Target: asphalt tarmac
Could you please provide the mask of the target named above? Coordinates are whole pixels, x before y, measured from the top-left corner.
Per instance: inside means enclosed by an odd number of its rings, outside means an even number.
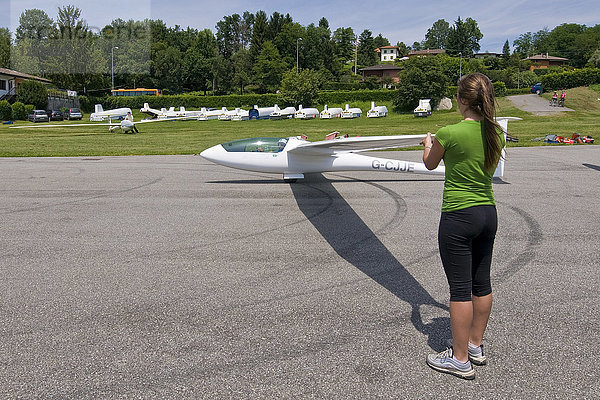
[[[484,342],[489,365],[476,368],[477,378],[472,382],[436,372],[425,364],[426,354],[443,349],[443,340],[449,337],[448,288],[438,255],[436,238],[443,184],[441,177],[373,172],[312,174],[298,184],[283,184],[279,176],[234,170],[209,163],[198,156],[105,157],[0,159],[0,301],[0,398],[96,399],[101,398],[267,399],[578,398],[595,398],[599,390],[598,340],[600,336],[599,249],[600,147],[589,145],[513,148],[509,152],[504,179],[494,185],[500,223],[493,263],[494,307]],[[389,152],[388,157],[419,161],[420,152]]]

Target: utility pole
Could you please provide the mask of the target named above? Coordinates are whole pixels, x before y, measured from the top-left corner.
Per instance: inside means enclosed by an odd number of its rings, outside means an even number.
[[[111,49],[111,90],[114,90],[114,49],[119,49],[119,47],[113,46]]]
[[[358,41],[357,36],[355,36],[355,49],[354,66],[354,74],[357,75],[357,59]]]
[[[462,52],[459,52],[460,61],[459,62],[459,80],[462,76]]]
[[[299,41],[303,40],[301,39],[303,38],[298,38],[297,41],[296,61],[297,73],[299,73]]]

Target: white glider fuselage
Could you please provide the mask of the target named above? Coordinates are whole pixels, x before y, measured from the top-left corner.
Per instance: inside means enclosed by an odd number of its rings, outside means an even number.
[[[283,174],[285,179],[293,179],[302,178],[304,173],[332,172],[341,171],[372,171],[408,173],[444,174],[444,167],[439,167],[432,171],[428,170],[422,163],[362,155],[352,151],[338,151],[333,154],[327,149],[316,149],[309,153],[292,151],[300,146],[311,142],[294,137],[290,137],[284,149],[279,152],[247,151],[233,152],[227,151],[223,145],[218,145],[201,152],[202,157],[217,164],[239,169],[258,172]],[[345,139],[333,139],[340,142]]]

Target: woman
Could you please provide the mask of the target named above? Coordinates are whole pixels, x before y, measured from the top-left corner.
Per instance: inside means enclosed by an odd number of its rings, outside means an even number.
[[[504,135],[495,120],[495,100],[492,83],[484,74],[474,73],[463,77],[459,82],[456,98],[463,121],[440,129],[434,139],[429,132],[423,142],[424,146],[423,161],[428,169],[435,169],[443,158],[446,170],[441,217],[438,234],[439,251],[450,288],[450,313],[452,340],[449,348],[438,354],[430,354],[427,358],[427,364],[438,371],[452,374],[467,379],[474,379],[475,372],[471,364],[486,365],[486,358],[483,353],[482,339],[492,307],[492,292],[490,282],[490,269],[493,245],[497,227],[497,217],[492,186],[492,178],[504,146]]]

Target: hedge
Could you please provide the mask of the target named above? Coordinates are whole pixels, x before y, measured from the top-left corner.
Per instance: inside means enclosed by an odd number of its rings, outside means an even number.
[[[185,95],[144,96],[129,97],[121,96],[108,96],[100,98],[89,97],[89,103],[92,110],[94,104],[102,104],[105,109],[128,107],[134,109],[142,108],[144,103],[148,103],[153,108],[185,107],[191,109],[198,109],[204,107],[208,107],[218,108],[225,107],[230,108],[243,107],[250,108],[255,105],[262,106],[271,106],[282,102],[280,94],[260,94],[213,96],[201,96],[185,94]]]
[[[12,108],[9,102],[5,100],[1,100],[3,101],[0,101],[0,120],[7,121],[11,120],[12,118]]]
[[[191,109],[198,109],[204,107],[210,107],[217,108],[226,107],[230,109],[238,107],[251,108],[255,105],[262,106],[271,106],[275,104],[283,104],[283,100],[280,94],[259,94],[212,96],[202,96],[186,94],[187,95],[141,96],[134,97],[118,96],[91,97],[84,102],[80,98],[81,107],[85,110],[84,104],[88,104],[93,111],[93,104],[102,104],[104,109],[127,107],[134,109],[142,108],[144,103],[148,103],[151,107],[156,109],[182,106]],[[394,90],[352,90],[350,91],[320,92],[316,100],[317,104],[339,104],[358,101],[377,101],[392,101]]]
[[[507,89],[505,83],[503,82],[493,82],[494,92],[496,97],[503,97],[507,95],[508,91],[508,90],[512,90],[514,89]],[[449,86],[446,91],[446,97],[452,98],[457,92],[458,87],[456,86]]]
[[[585,68],[582,69],[560,73],[554,73],[541,76],[540,81],[545,91],[552,90],[558,90],[590,85],[600,83],[600,68]]]
[[[346,91],[324,92],[320,92],[316,102],[322,105],[329,104],[340,104],[352,102],[369,102],[373,101],[378,102],[393,101],[395,90],[358,90]]]

